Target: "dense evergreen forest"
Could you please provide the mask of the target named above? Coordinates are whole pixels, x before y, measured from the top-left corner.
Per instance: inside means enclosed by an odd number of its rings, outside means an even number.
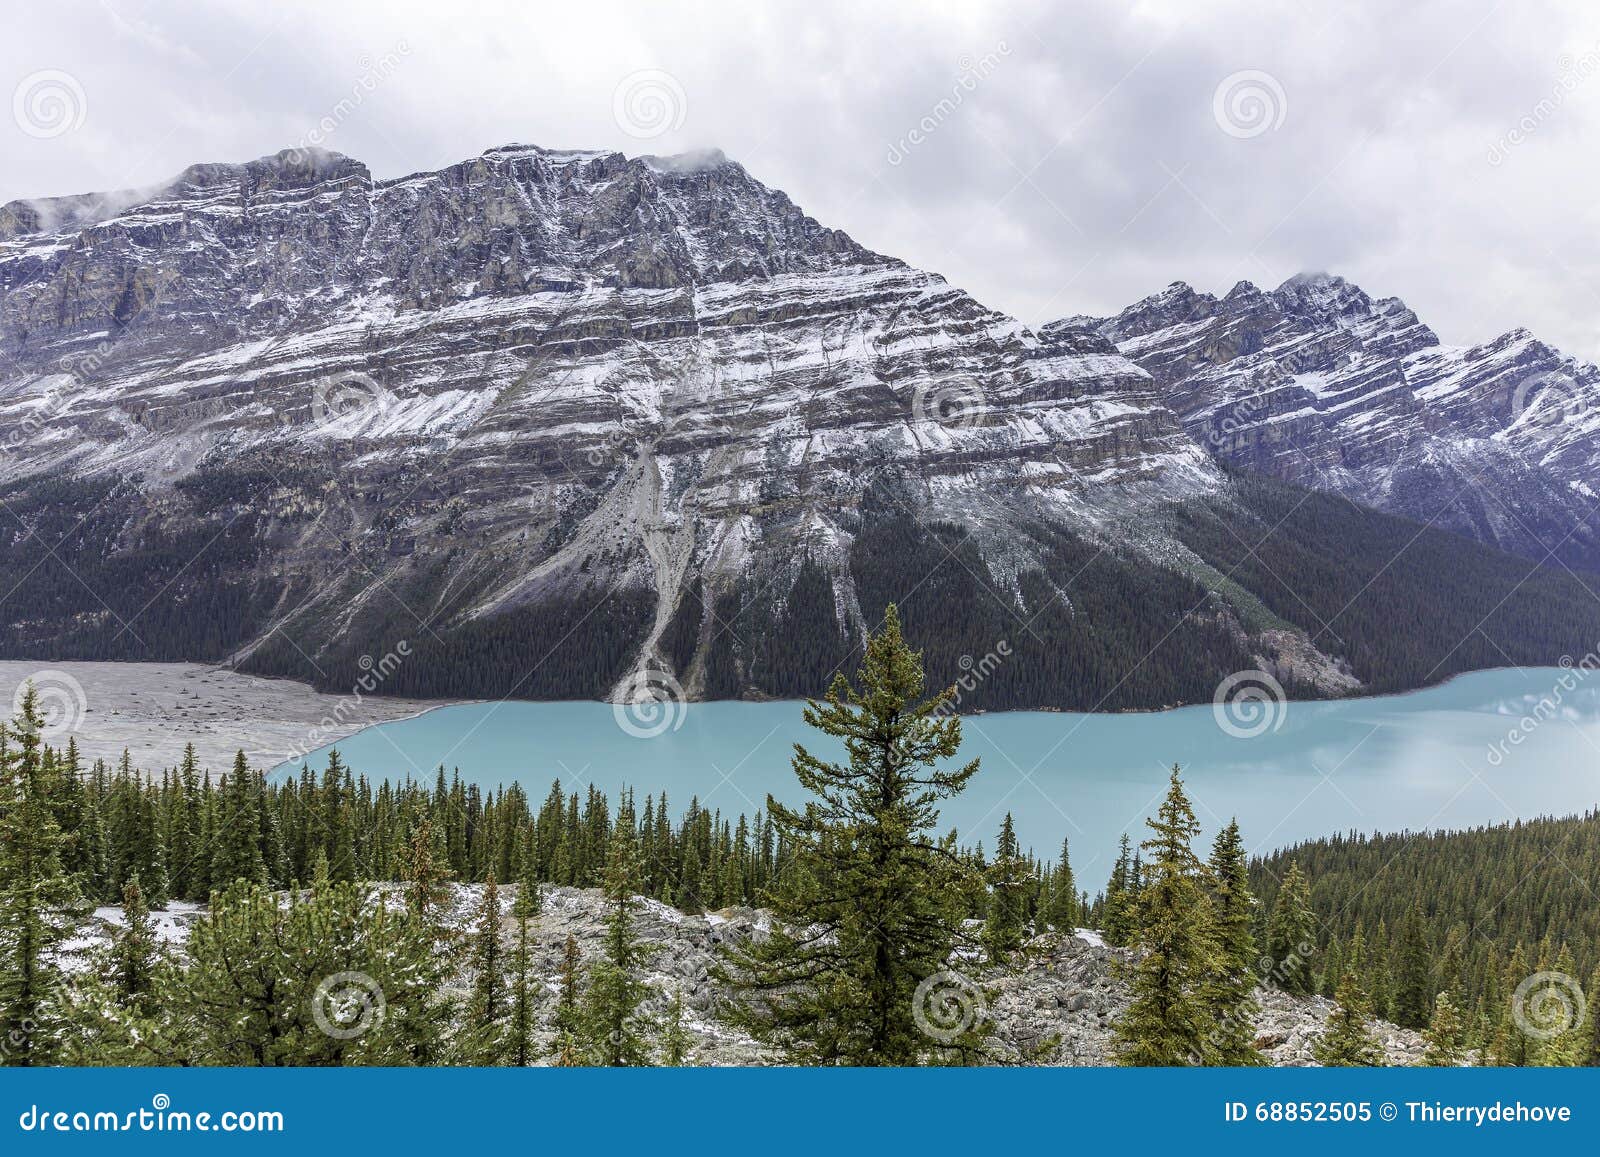
[[[239,758],[219,776],[187,759],[154,775],[81,762],[71,741],[60,751],[42,743],[32,695],[0,734],[0,1027],[8,1063],[669,1063],[683,1056],[683,1026],[646,1022],[632,914],[642,895],[692,912],[756,904],[774,913],[770,937],[728,951],[724,1018],[794,1062],[829,1064],[980,1063],[989,1058],[980,1031],[929,1038],[910,1011],[922,984],[965,959],[977,975],[1037,949],[1038,938],[1088,925],[1133,952],[1125,966],[1134,998],[1118,1028],[1118,1059],[1127,1064],[1259,1064],[1249,1025],[1258,984],[1337,999],[1318,1057],[1326,1064],[1379,1063],[1367,1019],[1376,1014],[1428,1032],[1430,1063],[1589,1064],[1600,1062],[1595,946],[1594,865],[1600,862],[1600,815],[1447,834],[1329,837],[1249,863],[1237,824],[1222,830],[1205,859],[1194,847],[1199,829],[1176,767],[1165,800],[1093,897],[1073,875],[1066,841],[1052,860],[1023,852],[1005,816],[986,855],[977,833],[940,832],[937,803],[961,792],[977,764],[959,764],[960,724],[947,691],[925,695],[922,657],[907,646],[893,608],[852,681],[841,678],[805,715],[819,732],[853,741],[849,762],[835,766],[797,750],[794,771],[812,803],[732,817],[690,801],[676,811],[664,796],[569,791],[558,781],[537,801],[516,784],[486,792],[441,771],[433,783],[370,781],[331,754],[326,767],[268,779]],[[603,888],[611,914],[604,953],[591,961],[569,953],[555,1006],[529,967],[527,937],[546,883]],[[307,1001],[320,981],[357,970],[408,1014],[358,1042],[305,1024]],[[129,918],[86,975],[68,976],[56,951],[80,929],[90,906],[119,901]],[[156,942],[147,913],[178,899],[208,902],[181,960]],[[1527,980],[1559,975],[1570,1021],[1545,1036],[1524,1031]],[[484,883],[484,911],[471,929],[444,927],[440,899],[449,880]],[[516,935],[506,944],[498,884],[513,884]],[[532,1025],[554,1019],[555,1051],[536,1053]],[[375,898],[372,881],[399,881],[401,904]]]
[[[962,711],[1027,707],[1117,711],[1208,701],[1225,675],[1259,666],[1257,647],[1238,628],[1299,627],[1374,692],[1418,687],[1466,670],[1515,664],[1540,665],[1589,652],[1600,637],[1600,616],[1582,578],[1329,496],[1235,471],[1219,495],[1151,513],[1148,530],[1172,535],[1194,554],[1158,565],[1126,541],[1093,542],[1055,526],[1027,526],[1025,555],[1042,561],[1007,580],[993,572],[968,527],[914,517],[886,487],[869,488],[857,511],[845,560],[796,559],[791,571],[712,587],[693,576],[659,646],[681,683],[699,682],[707,698],[804,697],[859,660],[865,641],[835,593],[846,578],[869,624],[893,601],[934,685],[948,684],[1004,641],[1008,654],[957,704]],[[61,480],[10,493],[5,500],[26,529],[0,548],[0,657],[222,661],[330,584],[348,624],[295,615],[251,649],[243,668],[343,693],[363,679],[370,661],[405,640],[413,657],[384,679],[378,693],[423,698],[599,698],[625,675],[655,614],[654,592],[613,588],[606,561],[563,595],[480,617],[461,616],[495,584],[495,568],[459,565],[478,547],[465,537],[454,550],[404,561],[356,540],[324,543],[337,562],[324,573],[271,566],[271,534],[309,521],[320,503],[312,471],[277,482],[243,468],[205,470],[179,483],[174,494],[195,516],[180,535],[128,534],[142,524],[130,491],[113,482]],[[386,598],[357,597],[381,573]],[[1284,678],[1288,695],[1312,697],[1317,689]]]
[[[1323,953],[1316,972],[1319,990],[1333,996],[1340,976],[1352,965],[1364,981],[1379,1015],[1414,1028],[1427,1025],[1429,994],[1449,990],[1476,1038],[1509,1063],[1523,1059],[1526,1040],[1509,1021],[1508,1011],[1514,991],[1531,973],[1548,972],[1586,980],[1588,1002],[1600,998],[1600,811],[1577,817],[1532,819],[1465,831],[1329,836],[1274,853],[1251,864],[1251,887],[1269,909],[1292,868],[1308,882],[1308,902]]]

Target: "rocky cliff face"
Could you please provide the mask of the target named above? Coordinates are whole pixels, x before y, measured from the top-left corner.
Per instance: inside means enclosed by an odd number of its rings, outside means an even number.
[[[10,450],[0,469],[15,491],[65,477],[89,492],[71,501],[115,510],[108,551],[131,556],[198,527],[235,547],[228,569],[253,620],[236,642],[245,657],[271,637],[289,638],[310,663],[377,613],[429,634],[531,606],[590,606],[604,594],[633,595],[628,669],[678,668],[659,647],[691,586],[706,603],[740,583],[786,592],[801,559],[827,571],[843,627],[863,623],[846,560],[867,491],[921,522],[950,518],[984,533],[1011,572],[1038,560],[1009,530],[1025,519],[1085,527],[1151,503],[1215,489],[1218,473],[1156,396],[1152,380],[1099,336],[1036,334],[933,276],[876,254],[814,221],[719,154],[652,159],[512,146],[437,172],[377,183],[360,163],[335,154],[287,152],[244,165],[197,165],[160,190],[22,203],[0,210],[0,419]],[[688,632],[711,637],[709,610]]]
[[[0,655],[34,659],[230,659],[258,672],[389,694],[541,698],[780,695],[815,694],[893,600],[915,600],[915,627],[942,682],[1009,639],[1018,657],[964,705],[1113,708],[1206,700],[1227,673],[1264,665],[1306,692],[1346,690],[1393,672],[1360,671],[1314,644],[1292,606],[1276,613],[1173,531],[1167,513],[1186,503],[1230,503],[1230,481],[1210,451],[1450,526],[1431,497],[1467,474],[1542,485],[1552,497],[1533,531],[1569,531],[1590,444],[1564,428],[1471,421],[1517,394],[1513,369],[1560,360],[1530,339],[1454,360],[1405,309],[1323,281],[1211,300],[1177,288],[1108,322],[1028,328],[944,282],[825,227],[718,153],[662,158],[513,146],[435,172],[376,182],[361,163],[332,153],[290,151],[241,165],[196,165],[160,188],[9,204],[0,209],[0,487],[11,530],[0,542]],[[1487,490],[1465,518],[1494,541],[1528,545]],[[1249,397],[1248,422],[1228,427],[1220,411]]]
[[[1521,329],[1471,348],[1447,347],[1398,298],[1375,300],[1340,277],[1306,273],[1268,292],[1243,281],[1220,299],[1178,282],[1109,319],[1072,319],[1044,327],[1051,334],[1083,330],[1105,337],[1151,374],[1191,435],[1213,452],[1241,464],[1459,533],[1536,559],[1592,569],[1600,565],[1600,369],[1559,353]]]

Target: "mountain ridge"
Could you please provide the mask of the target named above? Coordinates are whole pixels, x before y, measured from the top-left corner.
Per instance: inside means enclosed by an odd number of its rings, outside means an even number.
[[[364,164],[336,154],[290,150],[241,165],[196,165],[156,191],[5,205],[0,216],[0,495],[19,527],[0,555],[0,654],[25,657],[219,659],[337,689],[404,637],[424,655],[384,690],[394,694],[631,697],[659,684],[691,698],[813,693],[848,657],[890,600],[905,603],[940,679],[1015,634],[1021,671],[994,680],[971,706],[1152,706],[1203,699],[1228,672],[1258,666],[1313,694],[1386,683],[1388,671],[1351,671],[1349,659],[1236,583],[1179,533],[1172,511],[1207,507],[1237,534],[1267,492],[1244,489],[1190,430],[1173,381],[1126,355],[1104,326],[1025,326],[945,282],[822,225],[718,152],[663,158],[509,145],[437,170],[375,183]],[[1339,332],[1308,343],[1390,342],[1399,316],[1363,320],[1335,297],[1301,294],[1291,307]],[[1486,592],[1513,596],[1506,567],[1480,559],[1467,567]],[[1543,636],[1505,643],[1521,660],[1554,659]],[[1574,602],[1560,593],[1556,635],[1582,637]],[[1328,546],[1309,525],[1290,566]],[[1377,522],[1350,532],[1388,542]],[[1208,530],[1187,535],[1217,554]]]

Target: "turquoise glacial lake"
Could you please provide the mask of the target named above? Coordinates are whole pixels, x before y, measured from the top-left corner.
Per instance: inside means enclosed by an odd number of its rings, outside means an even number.
[[[1210,704],[1155,713],[1091,714],[1017,711],[963,717],[963,756],[980,758],[982,768],[962,797],[945,804],[941,823],[991,847],[1003,814],[1011,812],[1023,844],[1052,859],[1065,835],[1082,885],[1097,890],[1107,876],[1121,832],[1142,839],[1143,821],[1159,801],[1171,763],[1180,764],[1208,838],[1235,815],[1251,850],[1265,851],[1334,831],[1458,828],[1542,815],[1582,812],[1600,803],[1600,672],[1540,667],[1479,672],[1407,695],[1268,705],[1255,716],[1219,714]],[[558,776],[569,791],[592,783],[613,796],[625,784],[642,797],[666,790],[675,817],[692,796],[729,817],[762,807],[768,794],[793,803],[800,794],[789,763],[794,742],[805,742],[820,754],[840,750],[803,725],[800,702],[678,704],[655,719],[631,716],[604,702],[503,702],[447,706],[357,732],[336,745],[348,763],[371,778],[420,778],[430,783],[440,765],[488,788],[519,780],[537,801]],[[314,767],[325,761],[325,749],[310,756]]]

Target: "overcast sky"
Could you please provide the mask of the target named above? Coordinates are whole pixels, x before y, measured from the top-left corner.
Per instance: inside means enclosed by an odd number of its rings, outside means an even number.
[[[180,3],[171,0],[9,4],[0,52],[0,89],[12,95],[12,117],[0,119],[0,200],[152,184],[196,161],[244,160],[296,144],[321,143],[365,161],[379,178],[436,168],[510,141],[653,154],[716,146],[819,219],[874,249],[939,272],[989,304],[1035,324],[1071,313],[1108,314],[1178,278],[1218,294],[1244,278],[1269,286],[1304,268],[1341,272],[1377,296],[1400,295],[1449,342],[1478,342],[1521,324],[1570,351],[1600,361],[1600,6],[1581,3],[1207,3],[935,4],[928,0],[785,4],[364,2]]]

